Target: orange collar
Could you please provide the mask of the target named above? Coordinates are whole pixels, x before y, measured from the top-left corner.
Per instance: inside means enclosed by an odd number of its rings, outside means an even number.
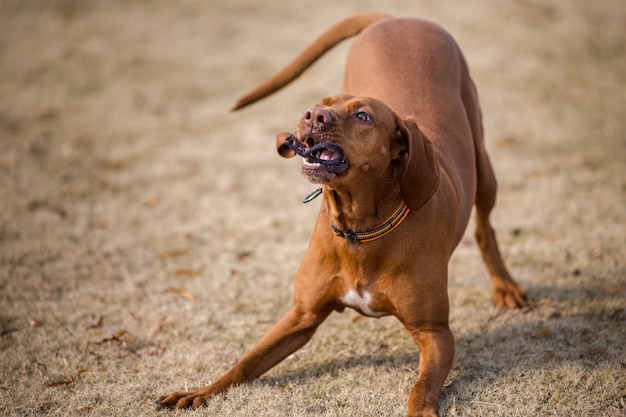
[[[349,230],[341,230],[331,222],[331,227],[334,233],[338,236],[346,239],[352,243],[360,243],[369,242],[380,238],[386,235],[395,229],[406,217],[410,211],[404,201],[400,208],[383,224],[371,230],[362,232],[356,232]]]

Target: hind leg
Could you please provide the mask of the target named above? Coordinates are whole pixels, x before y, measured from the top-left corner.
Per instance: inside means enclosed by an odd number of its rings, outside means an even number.
[[[483,147],[480,145],[477,153],[478,185],[475,204],[476,208],[476,228],[475,235],[484,261],[491,277],[492,285],[492,296],[498,308],[521,308],[531,306],[531,301],[524,290],[513,279],[506,267],[499,250],[494,230],[490,223],[489,216],[495,204],[497,183],[490,161]]]
[[[477,176],[477,189],[475,202],[476,212],[476,228],[475,235],[484,261],[491,277],[493,298],[498,308],[520,308],[530,306],[532,302],[525,292],[512,278],[505,265],[499,250],[494,231],[490,223],[489,217],[492,210],[495,205],[497,184],[494,172],[484,146],[481,116],[476,89],[470,78],[466,63],[462,58],[463,81],[461,93],[471,127],[475,149]]]

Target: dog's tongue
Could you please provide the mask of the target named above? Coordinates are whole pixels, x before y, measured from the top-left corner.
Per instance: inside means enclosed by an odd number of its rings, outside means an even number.
[[[334,150],[328,149],[324,149],[320,155],[319,154],[319,159],[324,160],[331,160],[336,159],[337,155],[337,154]]]

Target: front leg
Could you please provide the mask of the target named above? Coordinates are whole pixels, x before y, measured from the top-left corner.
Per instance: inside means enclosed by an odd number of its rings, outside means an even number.
[[[408,417],[416,417],[421,416],[436,417],[440,394],[444,383],[452,364],[454,353],[454,337],[447,326],[434,326],[425,328],[407,328],[412,337],[419,347],[419,361],[418,380],[410,392],[408,407]]]
[[[160,397],[157,401],[157,410],[168,408],[178,409],[190,407],[196,408],[204,404],[206,400],[226,390],[231,386],[255,379],[274,366],[308,342],[321,322],[325,320],[332,310],[317,313],[309,312],[295,306],[264,336],[264,338],[229,371],[223,375],[210,385],[193,391],[176,392]]]

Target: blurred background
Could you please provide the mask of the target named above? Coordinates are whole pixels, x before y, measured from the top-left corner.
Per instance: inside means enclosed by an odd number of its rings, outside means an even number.
[[[298,161],[281,159],[274,153],[275,134],[293,130],[303,111],[321,97],[340,91],[348,41],[330,52],[294,83],[273,96],[237,113],[228,112],[235,99],[280,69],[317,36],[341,18],[371,9],[437,21],[454,36],[466,56],[481,99],[487,144],[500,184],[499,202],[493,217],[505,258],[517,279],[539,304],[531,313],[497,315],[490,300],[488,280],[470,230],[450,263],[451,322],[457,339],[457,358],[442,397],[441,415],[624,415],[624,315],[626,287],[626,120],[624,116],[626,77],[626,2],[617,1],[405,1],[199,1],[0,0],[0,412],[5,415],[153,415],[151,400],[166,392],[207,384],[249,349],[290,306],[293,280],[310,235],[319,202],[301,205],[301,198],[315,188],[299,176]],[[255,385],[240,387],[193,414],[235,415],[404,415],[407,394],[415,379],[417,350],[395,319],[363,320],[351,312],[331,317],[308,346]]]

